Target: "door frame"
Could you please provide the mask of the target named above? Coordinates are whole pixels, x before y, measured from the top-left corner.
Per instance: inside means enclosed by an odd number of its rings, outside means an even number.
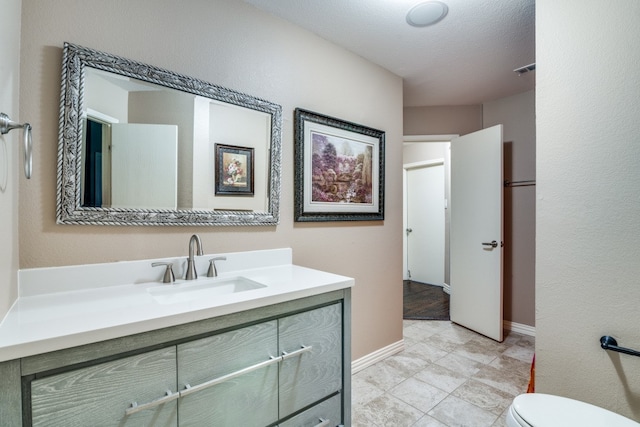
[[[445,281],[443,290],[448,293],[450,292],[449,278],[449,231],[450,213],[448,209],[448,201],[450,198],[450,143],[452,139],[458,137],[458,134],[443,134],[441,135],[405,135],[403,138],[403,145],[418,143],[448,143],[449,147],[444,158],[445,180]],[[403,212],[403,226],[402,230],[403,240],[403,280],[407,280],[408,261],[407,258],[407,237],[406,233],[407,225],[407,169],[423,166],[432,165],[438,160],[433,159],[403,164],[403,202],[402,206]]]

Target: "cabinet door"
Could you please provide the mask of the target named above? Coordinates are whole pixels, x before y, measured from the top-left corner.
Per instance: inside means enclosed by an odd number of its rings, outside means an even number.
[[[277,335],[277,324],[275,320],[178,345],[178,383],[181,388],[181,398],[179,404],[179,418],[180,426],[240,426],[247,427],[268,425],[278,420],[278,400],[277,377],[278,372]]]
[[[334,427],[341,424],[341,395],[336,395],[331,398],[320,403],[286,421],[279,424],[279,427]]]
[[[175,347],[170,347],[67,372],[33,380],[31,385],[32,418],[33,426],[46,426],[77,427],[94,426],[98,427],[116,426],[120,427],[145,426],[164,427],[177,426],[177,400],[178,394],[166,395],[167,391],[176,394],[176,354]],[[140,410],[127,415],[126,411],[131,408],[134,401]]]
[[[283,356],[279,380],[280,388],[280,398],[279,405],[281,418],[318,401],[342,389],[342,305],[339,303],[279,319],[279,333],[280,351]]]

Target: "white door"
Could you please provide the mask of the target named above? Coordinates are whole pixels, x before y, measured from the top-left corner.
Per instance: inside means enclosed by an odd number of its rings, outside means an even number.
[[[444,286],[445,254],[445,199],[444,166],[442,162],[435,163],[407,169],[407,265],[409,272],[408,276],[413,281],[441,286]]]
[[[177,126],[173,125],[138,124],[112,124],[111,161],[111,206],[115,207],[163,209],[177,209]]]
[[[503,341],[503,291],[502,287],[503,253],[502,247],[503,237],[503,157],[502,124],[451,140],[451,186],[450,271],[451,284],[450,316],[452,321],[498,341]]]

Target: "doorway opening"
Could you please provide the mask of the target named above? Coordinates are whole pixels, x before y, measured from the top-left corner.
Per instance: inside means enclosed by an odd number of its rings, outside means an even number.
[[[450,191],[450,141],[458,135],[423,135],[421,136],[405,136],[403,152],[403,189],[404,193],[403,214],[403,283],[404,319],[415,319],[449,320],[449,221],[448,202]]]

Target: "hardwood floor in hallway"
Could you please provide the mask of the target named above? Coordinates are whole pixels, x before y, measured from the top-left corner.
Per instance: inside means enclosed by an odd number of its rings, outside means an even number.
[[[403,315],[404,319],[424,320],[449,320],[449,303],[450,299],[448,294],[444,292],[442,287],[422,283],[409,280],[403,281]]]

